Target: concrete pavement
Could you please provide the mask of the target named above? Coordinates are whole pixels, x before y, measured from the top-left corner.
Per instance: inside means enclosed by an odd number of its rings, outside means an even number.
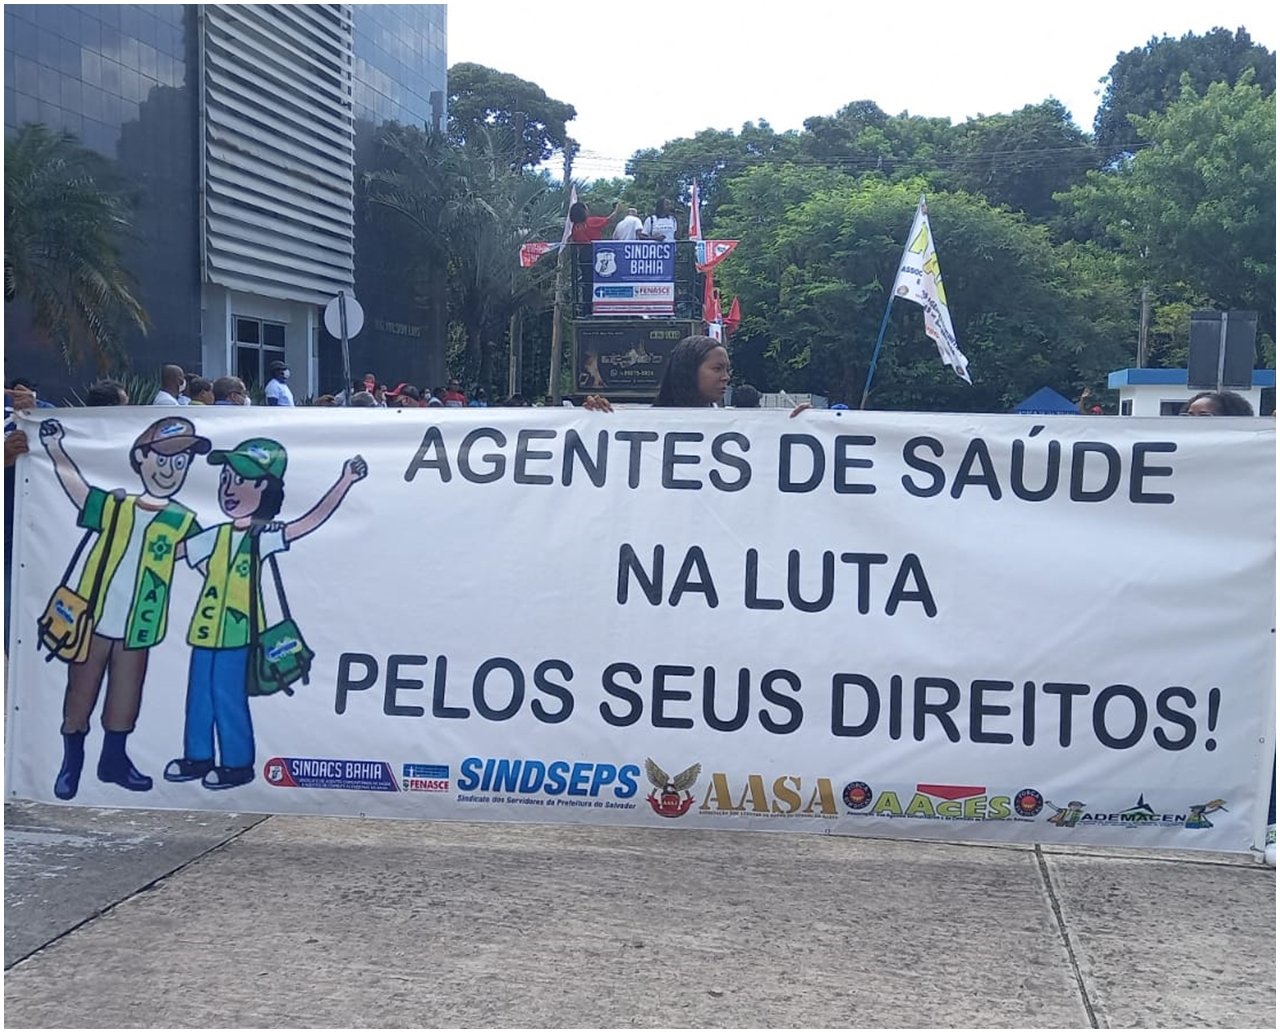
[[[1219,855],[969,846],[782,834],[440,823],[87,810],[11,803],[6,806],[6,1026],[804,1026],[1275,1027],[1275,870]]]

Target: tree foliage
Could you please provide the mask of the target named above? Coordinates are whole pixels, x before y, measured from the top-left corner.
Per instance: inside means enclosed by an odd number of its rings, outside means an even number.
[[[121,263],[120,242],[131,233],[130,208],[103,158],[79,146],[73,134],[52,134],[41,124],[26,124],[5,146],[5,299],[28,304],[36,331],[59,350],[69,369],[84,359],[93,359],[102,371],[122,362],[119,332],[130,323],[145,331],[150,325],[131,276]]]
[[[1003,205],[1040,221],[1048,218],[1057,211],[1053,195],[1068,189],[1099,163],[1096,150],[1086,134],[1075,125],[1068,110],[1057,100],[1049,99],[1037,105],[1029,105],[1014,113],[976,118],[956,128],[952,149],[955,187],[987,198],[992,204]]]
[[[1188,75],[1192,86],[1201,96],[1215,81],[1235,84],[1246,71],[1252,71],[1253,80],[1267,95],[1276,92],[1276,55],[1254,41],[1243,27],[1233,33],[1220,26],[1201,36],[1190,32],[1179,39],[1153,37],[1146,45],[1118,55],[1108,74],[1100,81],[1106,85],[1094,123],[1095,143],[1104,156],[1113,161],[1132,152],[1141,139],[1131,117],[1162,113],[1182,96],[1182,76]]]
[[[1065,198],[1079,221],[1092,227],[1093,233],[1116,253],[1118,273],[1132,284],[1149,283],[1170,299],[1225,308],[1258,309],[1261,329],[1275,338],[1276,143],[1275,91],[1265,91],[1246,74],[1238,84],[1214,83],[1201,96],[1186,75],[1181,98],[1161,114],[1135,119],[1135,129],[1146,146],[1119,169],[1091,173],[1086,184],[1074,188]]]
[[[1080,255],[1055,251],[1046,230],[965,193],[930,195],[930,215],[956,332],[975,374],[971,388],[940,363],[935,346],[924,333],[921,309],[908,303],[894,304],[873,394],[875,407],[925,410],[1004,411],[1047,382],[1073,388],[1099,384],[1123,357],[1111,334],[1122,301],[1095,277],[1099,268]],[[730,184],[731,201],[724,208],[725,231],[754,241],[724,274],[725,286],[737,292],[750,315],[733,344],[735,365],[763,378],[777,376],[785,388],[820,392],[856,405],[921,183],[897,183],[787,166],[752,169]],[[769,195],[794,196],[809,193],[769,226],[751,225],[751,215]],[[749,365],[762,360],[768,365],[757,373]]]
[[[520,138],[515,160],[519,168],[531,168],[548,159],[555,151],[576,150],[576,145],[568,135],[567,124],[577,116],[573,105],[551,98],[535,83],[475,63],[458,63],[448,70],[448,123],[450,136],[456,143],[465,144],[476,141],[477,132],[497,126],[512,130]]]

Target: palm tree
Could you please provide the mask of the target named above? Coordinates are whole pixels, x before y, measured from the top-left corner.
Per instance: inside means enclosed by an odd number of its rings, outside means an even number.
[[[146,332],[150,322],[137,296],[133,280],[121,263],[118,242],[130,232],[129,207],[119,193],[110,188],[103,158],[79,145],[72,133],[53,134],[42,124],[27,124],[5,145],[5,299],[30,305],[35,330],[59,350],[68,366],[91,357],[102,371],[123,359],[118,333],[129,323]]]

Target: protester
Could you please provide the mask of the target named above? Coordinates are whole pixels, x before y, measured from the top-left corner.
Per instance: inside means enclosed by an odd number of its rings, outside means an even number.
[[[618,219],[624,211],[623,202],[619,199],[613,212],[608,216],[590,216],[586,203],[576,202],[570,207],[569,215],[571,225],[570,242],[575,243],[588,243],[601,239],[608,224]]]
[[[214,399],[214,404],[219,406],[234,405],[241,406],[249,404],[247,390],[244,383],[239,377],[225,376],[216,379],[213,383],[212,388]]]
[[[184,370],[180,365],[172,364],[167,364],[162,367],[161,374],[161,388],[154,397],[151,404],[156,405],[177,406],[190,404],[190,399],[185,395],[186,383]]]
[[[1248,400],[1233,391],[1204,391],[1192,396],[1181,415],[1188,416],[1255,416],[1254,411]]]
[[[473,393],[473,397],[468,404],[471,407],[488,407],[487,393],[483,387],[477,387]]]
[[[760,408],[760,391],[748,384],[744,384],[734,389],[732,396],[732,403],[734,408]]]
[[[96,407],[126,406],[130,404],[130,398],[124,386],[115,380],[103,379],[91,384],[86,393],[85,402],[87,406]]]
[[[373,394],[367,391],[360,391],[352,394],[349,405],[352,407],[378,407],[378,403],[375,399]]]
[[[8,424],[9,417],[11,396],[15,393],[24,394],[29,394],[35,408],[56,408],[54,404],[38,397],[37,383],[24,377],[15,377],[9,384],[6,390],[6,408],[5,419]]]
[[[186,394],[192,405],[213,405],[215,400],[213,394],[211,381],[201,376],[192,376],[188,381]]]
[[[295,407],[295,402],[292,392],[287,383],[290,377],[290,369],[284,361],[276,360],[269,366],[270,377],[265,388],[266,405],[273,406]]]
[[[468,403],[466,394],[462,392],[460,381],[455,378],[449,381],[447,390],[442,397],[443,404],[447,407],[466,407]]]
[[[661,198],[658,203],[656,213],[645,219],[642,228],[642,238],[657,241],[675,241],[677,232],[677,222],[673,212],[673,202],[668,198]]]
[[[4,570],[5,608],[4,649],[7,657],[9,645],[9,627],[12,612],[11,600],[14,524],[16,489],[16,464],[18,457],[29,452],[29,443],[25,431],[18,429],[12,418],[14,413],[36,408],[36,395],[25,384],[15,380],[5,392],[4,482],[5,486],[4,509]]]
[[[387,398],[390,403],[400,408],[412,408],[421,406],[420,396],[417,388],[411,384],[401,383],[387,393]]]
[[[720,343],[709,337],[694,335],[681,340],[673,350],[666,365],[654,407],[711,407],[720,405],[730,380],[731,368],[727,351]],[[612,412],[612,405],[600,395],[592,395],[585,400],[584,407],[590,410]]]
[[[517,393],[512,395],[503,403],[504,407],[529,407],[529,403],[522,394]]]
[[[627,215],[615,226],[612,236],[615,241],[633,241],[638,239],[643,226],[636,208],[632,207],[627,209]]]

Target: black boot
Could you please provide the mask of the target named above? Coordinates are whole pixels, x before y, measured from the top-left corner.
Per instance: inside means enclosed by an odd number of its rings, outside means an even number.
[[[142,792],[151,790],[153,785],[152,779],[140,773],[133,765],[125,752],[125,743],[129,733],[105,731],[103,748],[98,765],[98,777],[100,781],[115,784],[133,792]]]
[[[77,794],[85,756],[85,741],[87,732],[63,733],[64,755],[61,768],[55,781],[54,793],[59,800],[70,800]]]

